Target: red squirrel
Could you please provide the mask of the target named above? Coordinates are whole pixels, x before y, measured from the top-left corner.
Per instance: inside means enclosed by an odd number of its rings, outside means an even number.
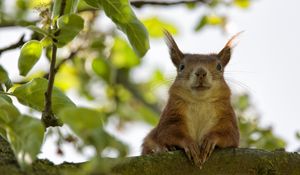
[[[160,118],[158,125],[146,136],[142,145],[142,155],[179,149],[183,149],[190,160],[197,166],[201,168],[203,164],[208,158],[213,151],[215,147],[223,148],[230,147],[238,147],[240,136],[236,117],[230,100],[231,96],[231,91],[224,78],[224,70],[230,59],[233,45],[233,41],[238,35],[233,36],[227,43],[223,49],[217,54],[190,54],[181,52],[172,36],[168,31],[164,31],[167,45],[169,49],[170,56],[173,63],[177,70],[177,75],[175,80],[169,90],[169,98]]]

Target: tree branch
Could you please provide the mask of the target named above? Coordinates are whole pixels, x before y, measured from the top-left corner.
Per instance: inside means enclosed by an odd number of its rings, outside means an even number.
[[[163,1],[147,0],[133,0],[130,2],[132,6],[134,6],[138,8],[140,8],[145,5],[162,6],[169,6],[185,4],[192,3],[201,3],[206,4],[204,3],[208,3],[212,0],[187,0],[171,1]]]
[[[112,174],[129,175],[171,175],[180,175],[184,174],[193,175],[231,175],[235,174],[250,175],[296,175],[300,175],[300,157],[299,153],[290,153],[283,150],[273,151],[272,152],[258,149],[238,148],[237,149],[230,148],[215,150],[207,162],[204,164],[202,169],[195,167],[188,159],[182,151],[169,152],[144,156],[128,157],[123,159],[109,158],[103,158],[108,165],[114,165]],[[64,163],[59,165],[55,165],[47,160],[38,160],[33,163],[33,165],[24,172],[20,170],[13,152],[6,141],[0,137],[0,170],[1,174],[20,175],[57,175],[70,174],[75,171],[78,174],[88,174],[84,172],[80,172],[80,167],[86,163]],[[93,175],[97,175],[104,174],[98,171],[93,173]],[[97,167],[102,167],[106,165],[100,165]]]
[[[11,45],[0,49],[0,57],[2,53],[6,51],[15,49],[23,45],[25,43],[24,39],[25,35],[24,33],[19,40],[15,43]]]

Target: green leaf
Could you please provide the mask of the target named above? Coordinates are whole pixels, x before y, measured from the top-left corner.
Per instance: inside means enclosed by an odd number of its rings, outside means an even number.
[[[1,94],[0,92],[0,98],[2,98],[7,101],[7,102],[12,103],[12,99],[8,96],[4,94]]]
[[[59,18],[61,8],[62,0],[55,0],[53,4],[52,11],[52,17],[53,19],[57,19],[58,16]]]
[[[66,6],[64,10],[64,13],[62,14],[67,14],[76,13],[79,0],[66,0]]]
[[[43,111],[44,107],[44,94],[47,90],[48,82],[46,79],[40,78],[36,78],[31,81],[25,84],[18,87],[14,90],[13,94],[17,97],[18,101],[24,105],[31,107],[39,111]],[[59,111],[65,107],[75,107],[75,105],[62,91],[55,87],[53,88],[52,97],[52,107],[54,114],[58,114]]]
[[[133,51],[129,45],[126,41],[119,37],[116,37],[112,48],[111,57],[112,63],[118,68],[131,68],[139,64],[140,63],[140,59],[137,56]]]
[[[204,27],[208,25],[213,26],[224,26],[224,25],[226,22],[226,17],[224,16],[220,16],[213,14],[211,15],[205,15],[200,19],[195,28],[195,31],[199,31],[200,30]]]
[[[44,128],[40,120],[30,117],[26,116],[22,116],[18,110],[11,102],[11,101],[6,98],[2,95],[0,95],[0,132],[1,136],[8,140],[10,143],[17,159],[21,166],[23,167],[25,164],[30,163],[36,159],[36,155],[40,152],[40,148],[42,144],[43,140],[44,132]]]
[[[150,36],[156,38],[164,37],[163,29],[169,30],[168,31],[172,34],[177,34],[178,32],[177,28],[172,24],[166,21],[164,21],[160,19],[156,16],[154,17],[148,18],[142,21],[144,25],[145,25],[148,31]]]
[[[43,35],[46,36],[50,35],[49,34],[48,32],[36,26],[32,25],[26,27],[33,31]]]
[[[41,43],[43,47],[49,49],[47,48],[51,48],[52,47],[48,47],[52,44],[52,38],[48,37],[44,37],[41,41]],[[47,49],[46,52],[46,57],[48,53],[47,54]]]
[[[69,15],[65,15],[60,17],[57,22],[58,24],[59,32],[59,34],[56,38],[58,41],[57,45],[58,47],[62,47],[68,43],[75,38],[82,29],[83,29],[84,25],[84,20],[79,16],[75,14],[71,14]]]
[[[78,135],[86,129],[94,129],[99,127],[102,128],[102,122],[104,118],[104,115],[98,111],[91,109],[80,107],[77,108],[73,107],[67,107],[69,108],[65,108],[59,112],[58,116],[64,123],[69,125]]]
[[[7,131],[7,126],[18,119],[20,115],[20,113],[16,107],[11,103],[11,99],[7,96],[2,94],[0,94],[0,135],[7,140],[7,134],[6,129]]]
[[[27,74],[36,63],[39,59],[42,53],[42,45],[39,41],[35,40],[31,40],[24,44],[22,48],[21,47],[21,52],[19,57],[18,64],[19,71],[21,76],[26,76]]]
[[[9,80],[9,78],[6,70],[0,65],[0,84],[4,83]]]
[[[97,151],[104,149],[101,145],[104,138],[101,134],[103,129],[103,125],[104,115],[98,111],[91,109],[85,108],[79,107],[81,108],[68,107],[70,108],[64,108],[58,115],[58,116],[63,122],[64,123],[69,125],[70,127],[75,133],[77,135],[83,140],[85,144],[96,146],[94,147],[100,150]]]
[[[111,72],[109,64],[104,58],[98,58],[94,59],[92,63],[92,67],[94,71],[98,76],[102,78],[106,81],[108,82],[110,79],[110,74]]]
[[[78,11],[83,11],[89,9],[97,9],[95,8],[94,8],[86,3],[84,0],[80,0],[78,4]]]
[[[44,136],[44,128],[41,121],[38,119],[25,115],[24,115],[20,117],[10,125],[7,129],[7,133],[8,139],[11,144],[13,150],[18,161],[21,166],[22,167],[23,167],[28,164],[30,164],[36,159],[36,155],[40,152],[40,149],[42,145]]]
[[[225,18],[222,16],[213,15],[209,15],[208,17],[207,15],[207,23],[211,25],[218,25],[222,24]]]
[[[248,0],[234,0],[234,5],[235,5],[243,9],[245,9],[249,7],[250,5],[250,1]]]
[[[1,93],[0,100],[0,124],[9,124],[17,120],[17,119],[20,115],[20,113],[16,107],[11,103],[10,98],[2,94]]]
[[[8,74],[4,68],[0,65],[0,85],[3,84],[4,84],[6,88],[6,92],[7,91],[12,87],[12,83],[10,79],[9,78]]]
[[[128,0],[85,0],[86,3],[90,5],[97,8],[103,8],[106,14],[118,27],[121,30],[126,34],[134,50],[137,54],[137,55],[141,57],[144,56],[149,48],[149,42],[148,35],[147,31],[144,26],[138,19],[135,15],[129,4]]]
[[[207,25],[208,21],[207,20],[207,16],[206,15],[202,17],[197,24],[195,28],[195,31],[199,31],[200,30],[205,26]]]
[[[103,129],[103,123],[105,119],[104,114],[98,111],[91,109],[80,107],[81,108],[68,107],[70,108],[65,108],[57,115],[64,123],[69,125],[72,130],[83,140],[85,144],[92,145],[96,148],[97,152],[99,153],[107,147],[111,147],[116,149],[120,152],[118,153],[123,156],[127,154],[127,147],[121,142],[112,136]]]
[[[29,7],[32,8],[46,8],[46,7],[51,5],[51,0],[30,0],[29,3]]]
[[[65,9],[64,7],[63,12],[61,12],[61,8],[62,0],[55,0],[54,3],[52,13],[52,17],[55,18],[59,17],[60,15],[61,14],[66,15],[74,13],[76,13],[79,0],[65,0]]]

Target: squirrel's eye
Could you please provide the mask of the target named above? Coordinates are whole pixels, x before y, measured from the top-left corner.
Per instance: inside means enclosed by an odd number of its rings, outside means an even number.
[[[218,71],[222,71],[222,67],[221,64],[217,64],[216,68]]]
[[[182,71],[183,70],[185,66],[182,64],[180,64],[179,67],[179,71]]]

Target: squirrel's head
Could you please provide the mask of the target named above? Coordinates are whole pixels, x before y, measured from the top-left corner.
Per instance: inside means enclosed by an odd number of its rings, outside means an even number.
[[[189,98],[202,98],[211,97],[211,95],[217,96],[222,94],[226,96],[230,95],[230,91],[225,81],[223,76],[224,70],[230,59],[233,45],[233,41],[238,35],[233,36],[227,43],[223,49],[217,54],[188,54],[181,52],[171,34],[167,31],[165,31],[165,36],[166,42],[168,46],[171,59],[177,70],[177,75],[175,81],[172,86],[170,90],[172,92],[183,97]]]

